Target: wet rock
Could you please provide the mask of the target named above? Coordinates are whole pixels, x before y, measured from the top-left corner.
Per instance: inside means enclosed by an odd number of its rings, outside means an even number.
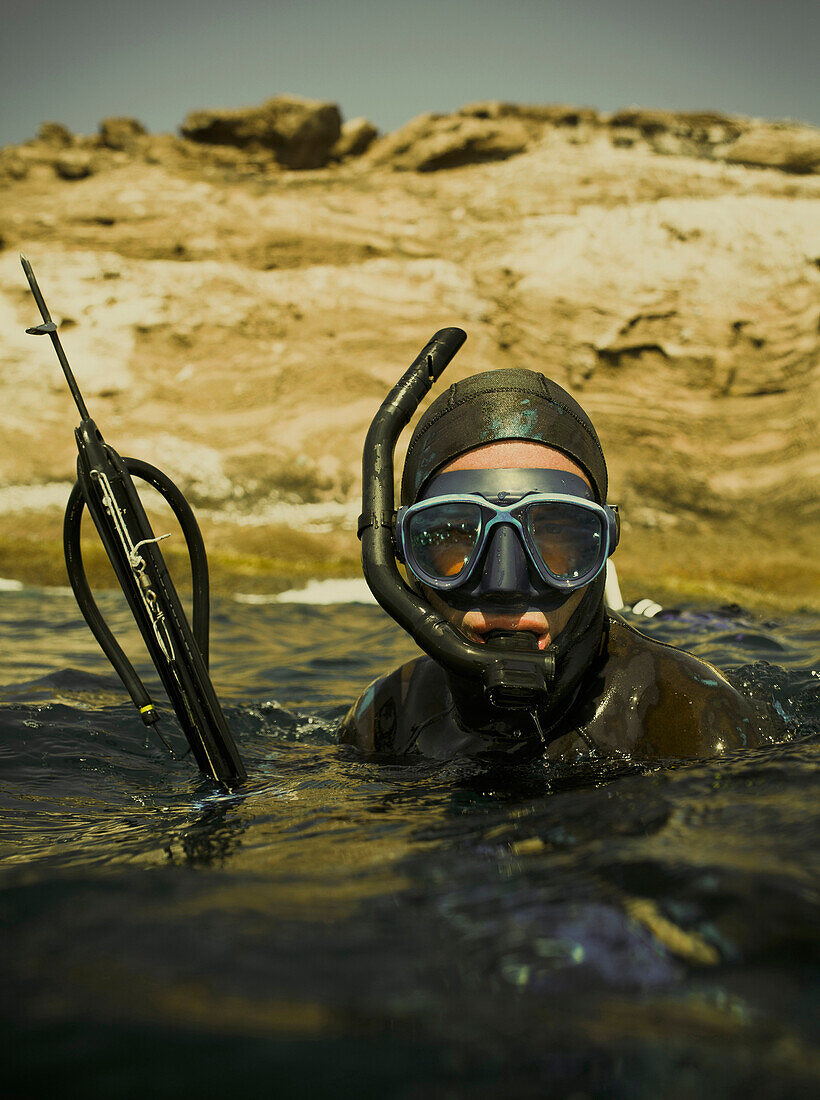
[[[73,144],[74,139],[70,130],[64,125],[58,122],[50,121],[44,121],[38,129],[36,140],[45,144],[61,147],[67,147]]]
[[[378,136],[378,129],[374,124],[364,117],[359,117],[348,121],[343,124],[341,134],[332,151],[332,158],[338,160],[361,155],[371,146]]]
[[[380,164],[388,164],[397,169],[427,172],[491,161],[503,160],[522,152],[530,142],[530,135],[520,120],[509,118],[489,119],[459,115],[444,115],[425,113],[372,146],[373,161]]]
[[[131,117],[110,117],[102,120],[99,126],[99,133],[103,145],[112,150],[131,151],[139,144],[139,139],[147,134],[146,127],[138,120]]]
[[[181,133],[190,140],[198,143],[233,146],[245,149],[267,149],[273,152],[281,165],[295,169],[309,169],[322,167],[330,160],[331,151],[342,133],[340,110],[335,104],[288,95],[281,95],[268,100],[259,107],[228,110],[200,110],[189,113],[182,124]]]
[[[820,172],[820,130],[808,127],[768,125],[760,125],[743,134],[724,151],[723,158],[730,163],[759,167],[769,167],[800,174],[810,174]]]
[[[87,152],[79,150],[66,152],[55,159],[53,164],[56,174],[62,179],[72,181],[86,178],[94,173],[95,167],[92,156]]]

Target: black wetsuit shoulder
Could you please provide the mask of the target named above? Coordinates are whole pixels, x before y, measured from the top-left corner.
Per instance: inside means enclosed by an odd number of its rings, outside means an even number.
[[[430,657],[418,657],[370,684],[349,710],[342,722],[339,733],[340,742],[354,745],[365,752],[400,754],[419,752],[418,737],[426,727],[455,724],[454,707],[442,669]]]
[[[635,760],[709,756],[757,744],[769,729],[767,715],[734,688],[717,668],[696,656],[643,635],[616,615],[608,614],[602,653],[583,681],[573,704],[553,730],[546,754],[550,759],[567,761],[587,752],[591,742],[604,754],[627,754]],[[369,753],[417,754],[445,760],[463,751],[470,754],[499,753],[512,759],[534,754],[535,727],[524,711],[518,736],[499,738],[497,729],[466,729],[461,726],[443,669],[428,657],[419,657],[372,683],[352,706],[341,725],[339,740]]]
[[[608,613],[604,657],[585,681],[567,720],[574,729],[583,729],[599,748],[624,752],[636,759],[658,759],[678,757],[705,757],[759,744],[763,734],[769,731],[769,717],[752,701],[738,692],[715,665],[676,647],[648,637],[612,613]],[[550,746],[551,755],[571,751],[577,738],[569,731]]]

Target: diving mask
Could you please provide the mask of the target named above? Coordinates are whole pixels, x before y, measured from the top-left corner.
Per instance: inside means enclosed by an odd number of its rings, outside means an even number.
[[[574,591],[596,579],[619,541],[618,509],[597,503],[588,484],[576,474],[552,469],[492,469],[449,472],[434,478],[420,501],[399,509],[396,519],[396,546],[398,555],[416,579],[441,594],[448,603],[469,604],[490,596],[505,596],[512,600],[538,601],[546,585],[553,595],[567,597]]]

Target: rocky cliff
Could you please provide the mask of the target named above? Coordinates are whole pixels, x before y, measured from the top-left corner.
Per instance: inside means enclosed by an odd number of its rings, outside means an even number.
[[[59,512],[73,474],[73,408],[50,345],[22,332],[38,319],[16,254],[31,258],[93,415],[117,450],[160,464],[185,488],[203,521],[217,582],[243,591],[275,589],[303,576],[355,571],[360,453],[364,432],[382,396],[435,329],[457,323],[470,337],[447,373],[452,380],[478,370],[517,365],[543,370],[575,393],[597,423],[611,466],[612,500],[621,502],[625,537],[616,559],[627,595],[682,595],[785,607],[818,606],[817,368],[820,345],[820,133],[808,127],[706,115],[629,110],[605,117],[589,109],[476,104],[450,115],[426,115],[383,137],[365,119],[344,124],[335,106],[281,97],[249,112],[192,112],[179,135],[150,135],[133,119],[105,119],[97,136],[79,137],[51,123],[30,143],[0,151],[0,393],[5,411],[0,446],[0,576],[60,583]]]

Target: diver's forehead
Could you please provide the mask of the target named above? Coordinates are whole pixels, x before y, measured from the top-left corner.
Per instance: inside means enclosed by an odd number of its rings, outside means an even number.
[[[559,494],[579,497],[586,500],[594,500],[594,495],[586,479],[565,470],[536,468],[526,469],[516,467],[508,469],[469,469],[445,472],[434,477],[424,490],[419,499],[458,494],[482,495],[489,500],[504,496],[517,498],[532,492]]]
[[[464,452],[441,467],[440,474],[464,470],[518,469],[554,469],[572,473],[588,482],[585,472],[574,459],[562,451],[539,441],[520,439],[507,439],[479,445]]]

